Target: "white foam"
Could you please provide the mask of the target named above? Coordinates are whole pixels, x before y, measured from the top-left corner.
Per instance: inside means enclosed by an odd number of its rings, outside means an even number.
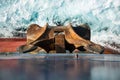
[[[14,31],[14,28],[21,27],[29,27],[27,26],[33,23],[36,23],[42,26],[47,22],[48,23],[51,25],[55,25],[55,22],[60,22],[64,24],[68,24],[70,22],[74,25],[76,24],[87,23],[90,25],[92,32],[92,41],[105,45],[105,42],[111,43],[116,42],[114,43],[120,44],[120,21],[120,16],[119,18],[120,13],[119,8],[120,10],[120,1],[118,0],[58,0],[60,1],[56,0],[1,0],[0,3],[0,29],[0,34],[4,35],[6,37],[12,37],[12,36],[11,32]],[[6,29],[2,29],[4,26],[7,27],[7,31]]]

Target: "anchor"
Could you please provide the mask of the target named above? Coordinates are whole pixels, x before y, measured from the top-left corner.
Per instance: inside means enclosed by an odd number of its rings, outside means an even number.
[[[42,27],[36,24],[32,24],[28,27],[27,32],[27,40],[26,44],[22,45],[18,48],[18,52],[26,53],[30,52],[31,53],[37,53],[41,52],[48,53],[68,53],[66,52],[73,53],[78,53],[82,52],[87,53],[95,53],[102,54],[104,50],[104,46],[103,48],[102,46],[91,41],[90,40],[91,35],[90,28],[87,24],[83,24],[79,25],[76,27],[74,27],[70,24],[66,26],[51,26],[47,24],[46,25]]]

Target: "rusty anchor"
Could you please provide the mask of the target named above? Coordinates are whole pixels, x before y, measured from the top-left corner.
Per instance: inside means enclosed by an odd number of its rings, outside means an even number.
[[[45,26],[41,27],[40,26],[36,24],[32,24],[32,26],[31,24],[27,30],[27,41],[25,45],[21,45],[18,49],[19,52],[26,53],[28,52],[33,53],[45,52],[46,53],[66,53],[66,51],[69,51],[69,53],[78,53],[82,52],[89,53],[97,53],[102,54],[104,50],[104,46],[103,48],[101,45],[93,43],[94,42],[90,41],[90,34],[91,36],[90,27],[86,24],[79,25],[76,27],[72,27],[72,25],[70,24],[66,26],[49,26],[47,23]]]

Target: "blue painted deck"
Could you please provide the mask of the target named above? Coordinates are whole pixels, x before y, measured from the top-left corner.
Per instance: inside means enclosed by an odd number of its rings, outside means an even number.
[[[76,57],[75,59],[75,54],[33,54],[13,54],[11,55],[1,55],[0,58],[0,80],[120,80],[120,55],[110,55],[100,54],[102,55],[96,54],[79,54],[78,60]]]

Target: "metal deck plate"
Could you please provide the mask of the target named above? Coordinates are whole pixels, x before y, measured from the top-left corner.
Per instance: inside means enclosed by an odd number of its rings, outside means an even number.
[[[79,54],[78,60],[76,57],[75,59],[75,54],[35,54],[37,55],[29,54],[14,54],[12,55],[4,55],[0,56],[0,80],[120,80],[120,55],[111,55],[87,54]]]

